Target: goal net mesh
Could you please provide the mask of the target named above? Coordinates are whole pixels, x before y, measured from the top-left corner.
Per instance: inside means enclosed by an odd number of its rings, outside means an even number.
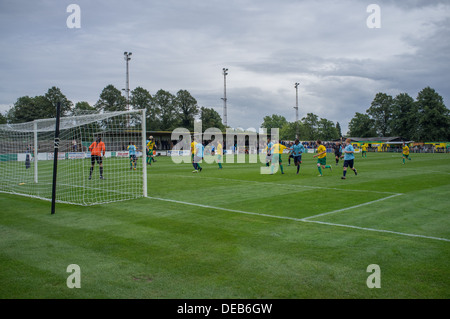
[[[145,151],[145,124],[141,121],[146,116],[141,110],[81,115],[61,118],[60,123],[59,148],[57,166],[56,202],[82,205],[92,205],[132,199],[146,196]],[[53,169],[56,119],[45,119],[21,124],[0,124],[0,192],[22,195],[48,200],[52,200]],[[99,136],[104,143],[106,151],[100,162],[93,161],[89,147]],[[131,156],[128,147],[132,143],[136,148],[135,158]],[[100,172],[104,178],[100,180]],[[90,172],[93,165],[91,179]]]

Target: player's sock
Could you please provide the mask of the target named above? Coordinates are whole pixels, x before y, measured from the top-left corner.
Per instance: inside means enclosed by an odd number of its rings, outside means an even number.
[[[297,174],[298,174],[300,169],[300,165],[298,165],[297,168]]]
[[[101,167],[99,168],[100,174],[101,179],[103,176],[103,167]]]
[[[218,163],[220,169],[222,169],[222,164],[220,163]]]
[[[331,165],[326,165],[325,168],[330,168],[331,169],[332,168]]]
[[[321,175],[322,175],[322,171],[320,166],[319,165],[318,170],[320,174]]]
[[[283,174],[284,174],[283,167],[284,166],[280,164],[281,172]]]
[[[92,166],[90,169],[89,179],[90,178],[92,177],[92,173],[94,168]]]
[[[405,158],[401,159],[403,160],[403,164],[405,164]]]
[[[345,169],[343,172],[343,176],[345,177],[347,172]]]

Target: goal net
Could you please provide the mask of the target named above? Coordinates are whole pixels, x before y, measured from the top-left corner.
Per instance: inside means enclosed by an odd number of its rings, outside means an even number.
[[[132,199],[147,196],[145,116],[145,110],[129,111],[82,115],[61,118],[57,167],[56,202],[83,205],[92,205]],[[56,119],[43,119],[25,123],[0,125],[0,192],[22,195],[48,200],[52,200],[53,167],[55,147]],[[91,154],[92,144],[100,137],[105,146],[99,158]]]

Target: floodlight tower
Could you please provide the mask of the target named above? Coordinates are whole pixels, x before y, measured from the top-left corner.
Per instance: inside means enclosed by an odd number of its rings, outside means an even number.
[[[299,114],[298,109],[298,87],[300,83],[295,83],[296,95],[296,106],[294,108],[296,111],[295,122],[296,120],[296,138],[300,137],[299,136],[298,131],[298,120]]]
[[[127,110],[129,110],[129,104],[130,106],[129,97],[130,90],[129,87],[129,62],[131,59],[132,52],[124,52],[124,58],[126,62],[126,89],[124,89],[126,93],[127,99]]]
[[[228,70],[227,68],[223,68],[224,82],[224,97],[221,99],[224,101],[223,114],[223,123],[226,128],[227,125],[227,106],[226,89],[226,77],[228,74]]]

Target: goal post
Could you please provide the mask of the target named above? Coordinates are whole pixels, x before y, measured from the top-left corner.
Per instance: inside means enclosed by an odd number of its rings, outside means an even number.
[[[0,125],[0,192],[51,200],[52,196],[53,161],[57,161],[57,177],[56,202],[80,205],[93,205],[133,199],[147,196],[146,143],[146,110],[133,110],[131,111],[111,112],[60,117],[59,151],[54,153],[55,119],[42,119],[26,123]],[[98,137],[105,146],[98,157],[88,148],[96,142]],[[127,150],[131,143],[136,149]]]

